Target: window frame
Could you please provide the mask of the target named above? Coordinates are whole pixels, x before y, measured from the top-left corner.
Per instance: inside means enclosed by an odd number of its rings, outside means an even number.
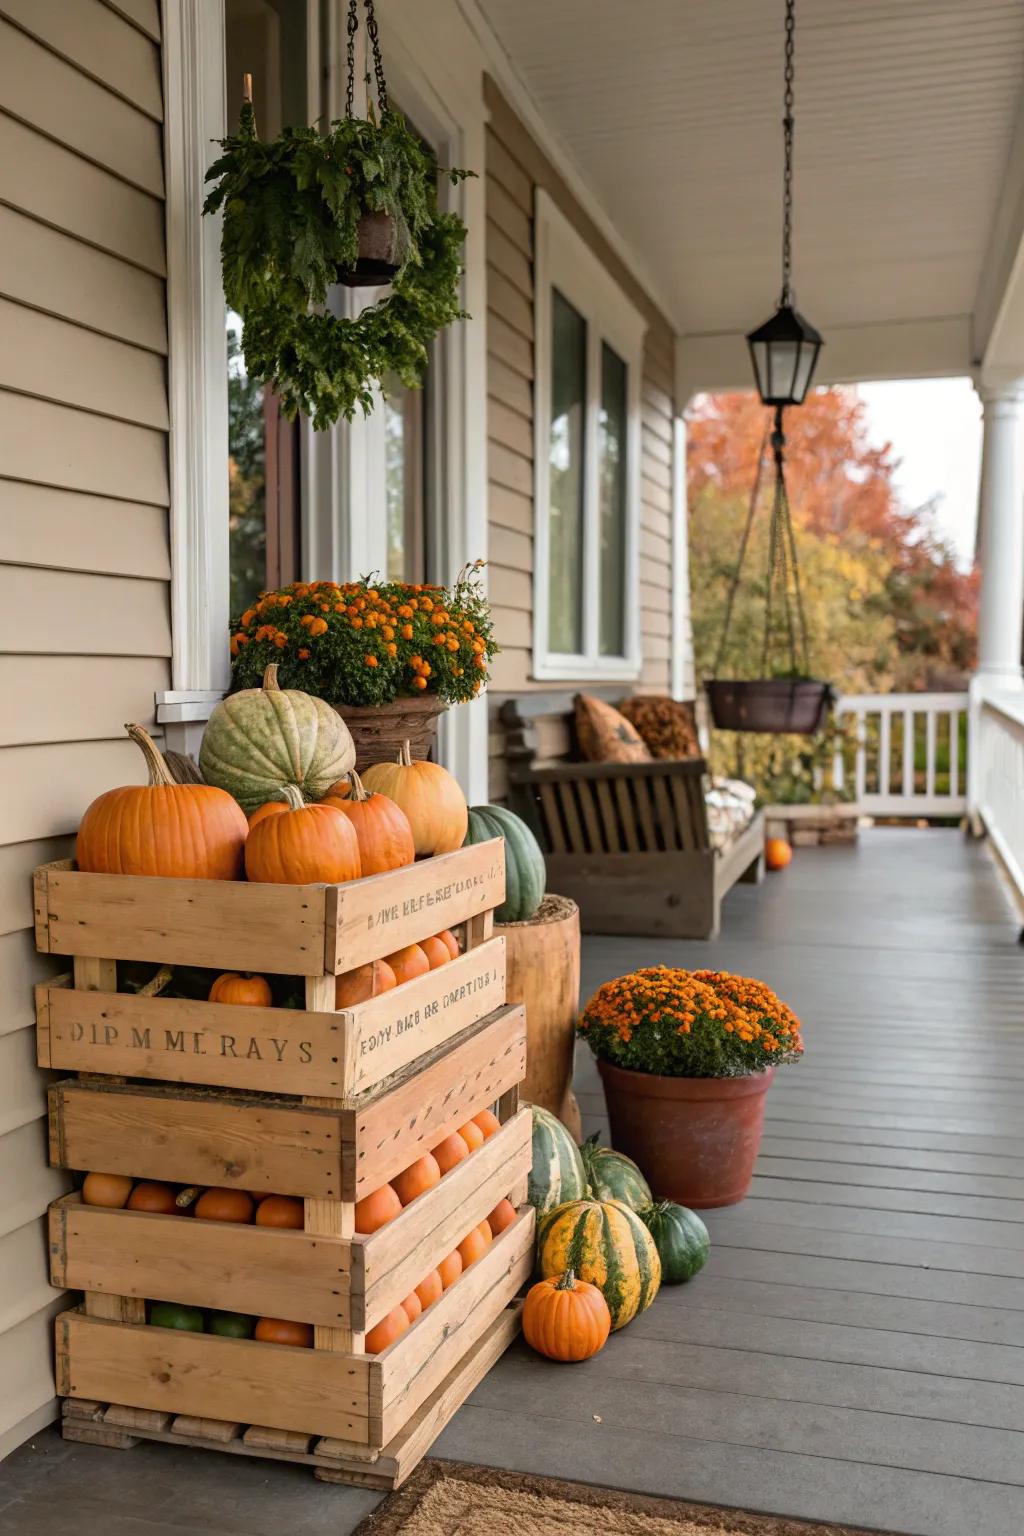
[[[544,682],[581,679],[636,680],[642,669],[639,584],[641,401],[645,319],[543,187],[535,195],[534,579],[533,677]],[[578,655],[550,651],[549,644],[551,364],[552,360],[552,292],[554,288],[581,315],[587,326],[587,377],[584,447],[583,649]],[[599,420],[601,401],[601,361],[604,342],[627,365],[624,586],[625,650],[620,658],[599,654],[600,553]]]

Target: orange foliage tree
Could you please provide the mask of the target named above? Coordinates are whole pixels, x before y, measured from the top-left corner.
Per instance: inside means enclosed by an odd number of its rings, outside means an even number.
[[[878,448],[869,444],[863,403],[852,388],[813,390],[803,406],[786,412],[787,480],[806,586],[814,581],[815,545],[841,546],[853,559],[882,557],[884,581],[872,604],[893,639],[894,655],[877,659],[876,673],[887,675],[897,690],[953,685],[973,663],[976,619],[977,576],[959,571],[950,548],[931,527],[932,507],[904,510],[892,482],[898,463],[890,443]],[[716,520],[749,496],[763,439],[772,415],[752,392],[698,397],[691,410],[688,431],[688,483],[693,545],[700,546],[701,523]],[[692,584],[696,619],[703,601],[720,602],[713,574],[710,587],[699,579]],[[831,677],[840,686],[863,686],[862,678]],[[758,675],[760,656],[749,656],[750,675]],[[722,552],[733,563],[738,550]],[[721,519],[731,529],[735,516]],[[815,605],[809,592],[809,616]],[[767,522],[767,506],[759,515]]]

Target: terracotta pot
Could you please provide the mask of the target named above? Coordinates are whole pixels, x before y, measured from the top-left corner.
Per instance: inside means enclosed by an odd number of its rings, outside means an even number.
[[[736,1204],[749,1190],[762,1135],[766,1093],[774,1076],[773,1070],[736,1078],[700,1078],[670,1077],[624,1069],[601,1059],[598,1063],[608,1108],[613,1146],[636,1160],[657,1195],[696,1209]]]
[[[426,759],[432,754],[436,736],[438,718],[447,706],[434,693],[415,698],[400,698],[387,705],[373,706],[335,705],[336,709],[349,729],[356,749],[356,769],[360,772],[375,763],[396,761],[405,740],[409,740],[412,759]]]
[[[495,924],[494,932],[506,939],[506,1001],[525,1004],[527,1028],[527,1074],[520,1088],[521,1098],[544,1107],[559,1118],[578,1142],[582,1136],[580,1111],[572,1087],[576,1019],[579,1011],[580,963],[580,927],[578,906],[569,898],[546,894],[534,918],[509,924]]]

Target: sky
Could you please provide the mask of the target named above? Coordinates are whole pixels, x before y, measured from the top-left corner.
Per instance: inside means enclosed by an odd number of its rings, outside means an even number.
[[[863,383],[857,389],[866,406],[869,439],[874,447],[891,441],[896,459],[902,460],[894,481],[906,508],[918,507],[936,495],[940,498],[936,513],[937,530],[953,544],[961,568],[969,568],[973,561],[981,442],[981,409],[979,399],[969,378]]]

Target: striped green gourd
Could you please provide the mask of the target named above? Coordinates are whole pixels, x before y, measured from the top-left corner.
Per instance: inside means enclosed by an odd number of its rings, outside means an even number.
[[[564,1203],[540,1218],[538,1234],[538,1269],[543,1279],[572,1270],[577,1277],[600,1288],[610,1311],[613,1331],[622,1327],[649,1306],[659,1290],[662,1267],[653,1237],[637,1214],[625,1202],[583,1199]]]
[[[586,1192],[586,1180],[579,1149],[569,1131],[552,1113],[538,1105],[531,1105],[532,1121],[532,1164],[528,1184],[528,1200],[540,1214],[566,1201],[580,1199]]]
[[[704,1222],[693,1211],[669,1201],[660,1201],[643,1210],[641,1217],[655,1241],[661,1262],[663,1282],[667,1284],[682,1283],[692,1278],[706,1264],[710,1250],[710,1237]]]
[[[636,1163],[623,1153],[599,1145],[595,1134],[587,1140],[580,1149],[588,1184],[588,1194],[597,1200],[620,1200],[638,1212],[652,1205],[653,1195],[650,1186]]]
[[[522,819],[505,807],[483,805],[470,807],[465,845],[475,844],[502,836],[505,842],[506,888],[505,901],[494,911],[495,922],[508,923],[526,921],[534,917],[545,894],[546,866],[543,853],[532,831]]]

